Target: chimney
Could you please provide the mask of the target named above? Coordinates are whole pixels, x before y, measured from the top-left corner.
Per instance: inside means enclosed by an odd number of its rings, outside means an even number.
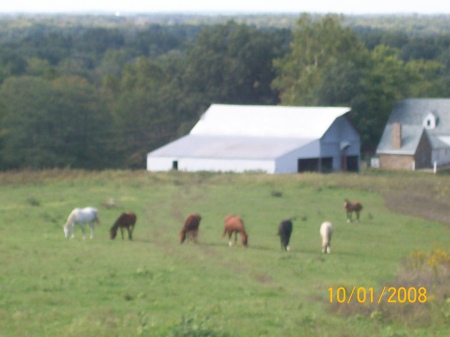
[[[401,124],[398,122],[394,122],[392,125],[392,148],[395,149],[400,149],[402,145],[402,135]]]

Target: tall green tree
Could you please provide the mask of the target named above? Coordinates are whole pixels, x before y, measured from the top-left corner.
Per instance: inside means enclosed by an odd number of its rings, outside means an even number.
[[[276,94],[271,90],[270,85],[275,75],[272,65],[272,59],[280,55],[281,50],[279,37],[269,32],[264,32],[244,25],[240,25],[234,22],[228,22],[227,24],[206,27],[199,33],[197,38],[189,47],[186,58],[185,84],[193,96],[200,94],[206,107],[213,103],[258,104],[273,104],[277,102]]]
[[[446,85],[438,79],[443,66],[434,61],[414,60],[407,62],[400,58],[398,49],[380,45],[369,51],[358,40],[355,34],[350,30],[341,26],[340,18],[334,15],[328,15],[315,22],[310,15],[302,15],[297,23],[298,27],[294,34],[294,39],[291,44],[291,51],[284,57],[274,61],[277,72],[277,76],[273,83],[273,87],[280,91],[282,105],[350,106],[351,110],[349,117],[360,133],[363,152],[374,153],[394,103],[411,95],[418,96],[444,93]]]
[[[284,57],[274,60],[274,65],[277,72],[277,76],[272,83],[272,87],[280,92],[281,104],[286,105],[319,105],[319,92],[323,84],[326,72],[332,69],[337,72],[339,68],[357,66],[360,62],[360,55],[364,52],[364,47],[358,40],[356,35],[348,28],[342,27],[341,22],[343,18],[336,15],[326,15],[320,21],[316,21],[309,14],[304,14],[298,19],[291,46],[291,50]]]
[[[0,91],[0,102],[3,107],[0,127],[2,140],[1,157],[3,161],[3,168],[34,168],[71,167],[92,169],[110,166],[111,150],[108,143],[110,135],[109,120],[105,106],[98,97],[96,90],[83,79],[75,78],[63,78],[52,82],[40,78],[28,77],[15,78],[11,77],[4,82]]]
[[[378,46],[371,52],[367,54],[367,59],[362,70],[363,74],[359,82],[360,87],[358,91],[349,103],[352,108],[350,116],[361,135],[361,141],[365,152],[372,153],[375,151],[393,105],[399,100],[403,99],[409,96],[410,90],[410,85],[414,80],[414,75],[406,66],[405,62],[398,57],[398,50],[396,49],[383,46]]]
[[[26,60],[20,55],[15,51],[9,48],[4,48],[0,48],[0,84],[7,78],[11,76],[19,76],[25,73],[27,64]]]
[[[131,63],[125,66],[118,82],[110,80],[111,92],[115,92],[112,105],[114,120],[114,128],[117,141],[117,149],[120,154],[120,163],[121,167],[138,168],[145,167],[146,154],[151,150],[162,145],[173,137],[177,130],[176,111],[176,91],[171,90],[171,80],[163,68],[153,61],[140,57],[135,63]]]

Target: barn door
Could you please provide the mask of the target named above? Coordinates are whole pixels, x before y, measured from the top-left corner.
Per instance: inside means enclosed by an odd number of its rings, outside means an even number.
[[[345,155],[341,155],[341,171],[343,172],[347,171],[347,157]]]

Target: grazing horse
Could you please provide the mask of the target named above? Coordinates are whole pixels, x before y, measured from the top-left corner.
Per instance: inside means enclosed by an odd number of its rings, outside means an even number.
[[[123,230],[125,228],[126,228],[128,232],[128,236],[129,240],[132,240],[132,235],[136,222],[137,218],[135,213],[131,212],[123,212],[115,222],[111,228],[110,231],[110,238],[114,240],[117,234],[117,229],[120,228],[122,237],[122,241],[124,239]]]
[[[82,230],[83,239],[85,239],[84,228],[85,224],[88,223],[90,227],[91,233],[90,238],[92,239],[94,236],[94,231],[95,223],[100,223],[98,216],[98,212],[97,209],[91,207],[87,207],[82,209],[76,208],[71,212],[64,227],[65,238],[69,238],[72,231],[72,238],[76,237],[75,236],[75,225],[78,224]]]
[[[292,230],[293,227],[291,219],[287,219],[280,222],[278,229],[278,234],[276,235],[280,236],[281,248],[281,249],[285,249],[287,251],[291,250],[290,249],[289,243]]]
[[[201,218],[201,216],[197,213],[191,213],[186,219],[183,227],[180,232],[180,243],[183,243],[186,239],[187,238],[195,242],[197,242],[198,230],[200,224]]]
[[[231,215],[229,215],[225,218],[224,223],[224,230],[222,236],[223,237],[228,234],[229,242],[229,244],[230,248],[233,244],[231,239],[233,232],[235,236],[235,244],[237,241],[237,233],[240,233],[241,237],[241,241],[243,246],[246,247],[248,246],[248,236],[245,230],[244,224],[242,220],[239,216]]]
[[[360,212],[363,208],[362,204],[358,202],[351,202],[347,199],[345,199],[344,202],[344,208],[346,212],[347,216],[347,223],[352,222],[352,213],[355,212],[356,216],[356,222],[360,222],[359,221]]]
[[[322,224],[320,228],[320,235],[322,239],[322,253],[331,253],[331,247],[330,245],[331,239],[333,232],[333,228],[332,223],[327,221],[327,222],[322,223]]]

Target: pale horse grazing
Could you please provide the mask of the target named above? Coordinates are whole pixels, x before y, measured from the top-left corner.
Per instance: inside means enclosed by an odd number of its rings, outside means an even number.
[[[71,212],[64,227],[65,238],[69,238],[72,232],[72,238],[76,237],[75,236],[75,225],[78,224],[82,230],[83,239],[85,239],[84,227],[87,222],[90,227],[91,233],[90,238],[93,239],[94,233],[95,223],[100,223],[98,216],[98,210],[92,207],[87,207],[82,209],[76,208]]]
[[[332,223],[327,221],[327,222],[322,223],[321,227],[320,228],[320,234],[322,241],[322,253],[331,253],[331,247],[330,245],[331,239],[333,232],[333,228]]]

